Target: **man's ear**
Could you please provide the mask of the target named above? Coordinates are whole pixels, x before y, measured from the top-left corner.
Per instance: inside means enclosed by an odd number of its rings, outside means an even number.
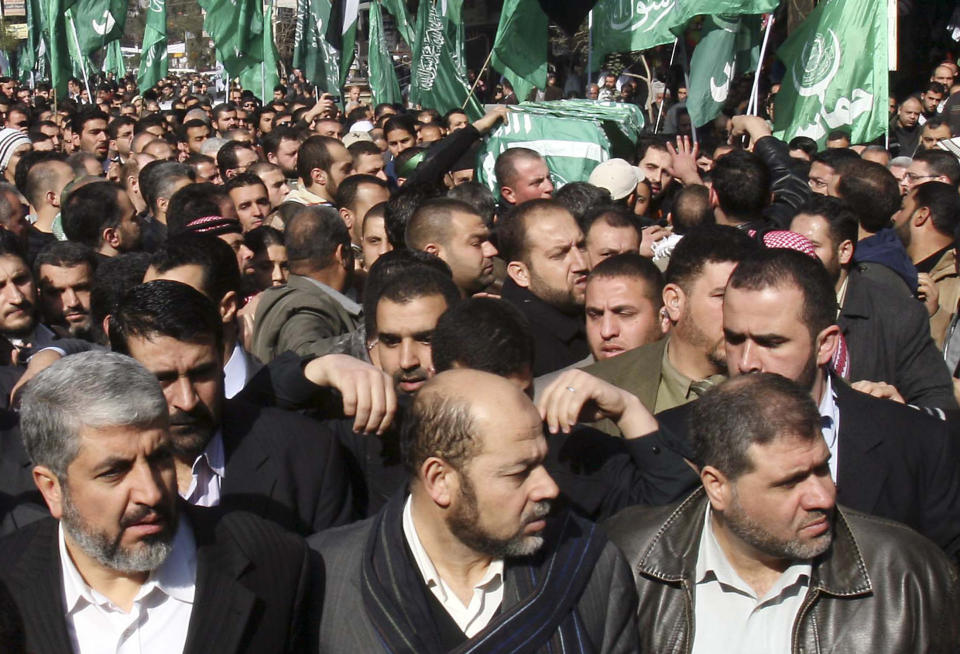
[[[440,249],[438,245],[434,243],[429,243],[422,249],[428,253],[439,257]]]
[[[520,261],[512,261],[507,264],[507,273],[517,286],[524,288],[529,288],[530,284],[530,275],[529,270],[526,264]]]
[[[709,190],[709,200],[711,208],[715,208],[719,206],[717,193],[716,192],[712,185]]]
[[[662,293],[662,297],[664,304],[663,308],[671,322],[675,324],[678,322],[683,313],[685,305],[685,294],[681,288],[675,283],[669,283],[664,286]]]
[[[931,213],[929,207],[919,207],[914,213],[910,220],[915,226],[919,227],[923,225],[927,220],[931,218]]]
[[[119,249],[121,241],[119,230],[112,227],[107,227],[102,231],[101,238],[101,243],[109,246],[116,250]]]
[[[851,262],[855,249],[854,243],[850,239],[846,239],[838,246],[837,251],[838,260],[841,266],[846,266]]]
[[[320,168],[315,168],[311,170],[311,181],[312,185],[326,185],[327,181],[327,172]]]
[[[62,490],[59,479],[48,467],[38,465],[33,468],[32,473],[33,480],[44,499],[52,516],[57,519],[61,518],[63,513]]]
[[[453,467],[438,457],[428,457],[420,467],[420,481],[423,485],[427,493],[436,505],[442,508],[448,508],[459,492],[459,475]]]
[[[516,204],[516,195],[513,189],[507,186],[500,186],[500,193],[504,200],[511,204]]]
[[[818,334],[815,340],[816,356],[816,361],[818,366],[825,366],[830,362],[839,346],[840,338],[840,329],[838,325],[834,324],[827,327]]]
[[[218,308],[221,319],[224,324],[230,324],[236,317],[238,309],[238,301],[237,292],[230,290],[223,296],[218,304]]]
[[[348,230],[352,233],[354,225],[354,217],[352,211],[351,211],[345,207],[339,209],[339,213],[341,218]]]
[[[731,483],[723,473],[713,466],[704,466],[700,471],[699,475],[704,488],[712,508],[717,511],[724,511],[729,507],[731,491]]]

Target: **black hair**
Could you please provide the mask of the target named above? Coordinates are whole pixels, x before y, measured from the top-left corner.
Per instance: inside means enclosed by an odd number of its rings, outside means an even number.
[[[770,176],[769,169],[757,155],[741,150],[736,150],[719,158],[711,172],[713,186],[719,207],[729,218],[742,222],[747,222],[759,219],[764,208],[770,202]]]
[[[758,244],[745,233],[733,227],[718,225],[704,225],[694,229],[684,236],[674,249],[665,274],[666,283],[676,284],[688,293],[693,282],[701,275],[705,265],[709,263],[739,262],[759,248]]]
[[[858,224],[857,217],[846,202],[838,198],[823,195],[813,194],[810,200],[798,209],[797,214],[813,215],[822,217],[828,224],[830,238],[834,246],[838,246],[848,239],[856,245],[858,234]]]
[[[409,266],[402,275],[396,275],[383,285],[372,308],[372,316],[365,316],[365,323],[373,329],[366,332],[368,338],[378,333],[376,321],[377,308],[384,299],[400,304],[406,304],[419,298],[437,295],[443,297],[448,309],[458,303],[461,298],[460,292],[450,276],[440,272],[432,267],[421,265]]]
[[[305,140],[300,147],[297,160],[297,170],[298,176],[305,184],[310,184],[312,170],[317,169],[328,171],[333,163],[332,148],[338,145],[342,147],[342,142],[334,138],[318,135],[314,135]]]
[[[480,215],[484,222],[489,228],[493,228],[497,207],[496,197],[485,185],[475,181],[469,181],[458,185],[447,191],[446,197],[464,202],[472,207],[474,211]]]
[[[215,342],[218,355],[220,355],[223,338],[223,327],[221,318],[215,304],[207,297],[190,286],[179,282],[164,280],[157,280],[137,285],[127,291],[120,301],[109,322],[109,333],[111,349],[116,352],[129,355],[128,339],[134,337],[148,338],[158,335],[185,342],[196,343],[212,338]]]
[[[430,268],[452,280],[452,272],[448,265],[440,258],[430,253],[406,249],[396,249],[382,254],[369,270],[364,290],[363,305],[364,322],[366,334],[368,339],[376,335],[376,307],[383,289],[396,278],[406,275],[408,271],[414,268],[424,266]]]
[[[941,182],[931,181],[915,186],[915,199],[917,207],[925,207],[929,209],[932,223],[936,231],[946,236],[953,237],[955,231],[960,223],[960,198],[955,187]]]
[[[295,271],[320,270],[332,264],[338,245],[346,258],[352,254],[350,235],[338,212],[332,207],[322,205],[304,206],[293,214],[285,226],[284,238],[290,269],[295,274],[302,274]]]
[[[864,160],[858,160],[843,165],[843,172],[837,185],[837,192],[855,212],[860,226],[867,232],[872,234],[889,225],[892,217],[901,207],[901,197],[898,182],[891,172],[881,164]]]
[[[960,163],[954,155],[946,151],[938,149],[919,151],[913,157],[913,161],[925,163],[932,173],[938,176],[946,176],[955,188],[960,180]]]
[[[40,270],[43,265],[47,265],[70,268],[84,264],[88,265],[92,276],[98,267],[98,258],[92,248],[85,244],[69,241],[54,241],[44,246],[36,256],[33,263],[34,278],[40,280]]]
[[[383,180],[375,176],[366,174],[356,174],[347,177],[339,184],[335,198],[335,205],[339,208],[347,208],[353,210],[361,184],[368,184],[376,186],[385,190],[389,190],[388,184]]]
[[[150,266],[162,274],[180,266],[195,265],[202,269],[202,292],[214,302],[219,303],[225,295],[231,291],[239,294],[241,290],[241,276],[236,261],[236,256],[232,249],[225,241],[210,234],[182,233],[171,237],[154,252],[150,259]]]
[[[790,141],[787,148],[791,150],[797,149],[802,151],[812,158],[818,152],[818,146],[816,141],[809,137],[803,136],[797,136]]]
[[[63,232],[69,240],[81,243],[97,250],[101,245],[104,230],[108,228],[118,228],[123,217],[118,197],[124,190],[113,182],[101,181],[86,184],[71,191],[66,201],[62,206],[61,217]]]
[[[427,200],[442,195],[436,188],[428,185],[416,184],[402,187],[388,200],[384,217],[386,234],[389,242],[396,249],[401,249],[405,247],[405,236],[406,226],[413,214],[420,205]]]
[[[149,264],[150,253],[142,252],[129,252],[107,259],[99,264],[95,273],[91,290],[90,309],[93,332],[98,343],[107,344],[108,338],[103,329],[103,321],[106,316],[114,313],[116,306],[127,290],[142,283]]]
[[[236,152],[241,149],[247,149],[255,152],[254,148],[251,144],[241,141],[231,140],[224,144],[218,151],[216,157],[217,164],[221,173],[226,179],[226,171],[237,168],[239,160]]]
[[[581,181],[575,181],[565,185],[554,193],[553,199],[569,211],[580,225],[582,230],[586,233],[586,227],[583,221],[586,214],[599,205],[608,205],[613,201],[609,190]]]
[[[183,232],[188,223],[200,217],[221,215],[220,201],[230,201],[224,186],[207,182],[191,184],[180,189],[170,197],[167,214],[167,231],[169,236],[173,236]]]
[[[531,375],[534,361],[534,339],[530,323],[524,315],[510,303],[491,298],[475,297],[455,303],[439,318],[431,340],[432,357],[435,368],[439,372],[450,369],[456,364],[461,367],[485,371],[501,376],[522,375]]]
[[[189,166],[171,161],[150,161],[140,170],[138,178],[140,190],[144,200],[151,212],[155,210],[157,200],[162,197],[170,198],[173,187],[180,181],[185,178],[192,182],[196,179],[196,174]]]
[[[665,285],[664,276],[653,262],[649,259],[633,252],[626,252],[609,257],[600,262],[589,274],[587,281],[599,278],[608,278],[623,277],[642,281],[647,289],[646,297],[658,309],[663,306],[662,290]]]

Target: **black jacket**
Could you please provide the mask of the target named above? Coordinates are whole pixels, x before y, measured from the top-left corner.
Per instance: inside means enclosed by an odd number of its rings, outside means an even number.
[[[931,542],[900,525],[839,507],[834,518],[834,540],[827,552],[813,560],[810,584],[792,627],[791,653],[842,652],[847,654],[956,653],[960,632],[957,610],[960,594],[956,568]],[[695,632],[693,594],[699,546],[707,503],[705,493],[697,491],[678,506],[628,509],[606,523],[608,535],[624,552],[636,579],[639,597],[640,653],[677,654],[691,652]]]
[[[582,312],[572,316],[564,313],[543,301],[527,289],[516,285],[512,279],[507,279],[503,284],[502,298],[515,306],[529,320],[534,338],[534,361],[533,376],[537,377],[560,369],[585,359],[590,353],[585,332],[585,319]]]
[[[903,292],[895,292],[888,285],[877,283],[859,265],[850,270],[846,294],[838,320],[849,350],[851,381],[865,380],[886,382],[896,387],[906,401],[916,405],[946,409],[957,409],[950,373],[930,334],[929,317],[923,305]]]
[[[196,593],[184,650],[184,654],[228,654],[302,651],[304,610],[310,579],[308,549],[302,539],[250,514],[187,506],[180,519],[190,519],[197,547]],[[72,651],[64,617],[63,590],[58,544],[58,521],[45,518],[0,541],[0,580],[6,585],[20,612],[27,636],[27,650],[36,654],[63,654]]]
[[[225,508],[246,510],[299,533],[305,535],[350,522],[353,517],[353,502],[343,451],[337,439],[318,422],[294,413],[271,408],[263,408],[233,400],[226,400],[221,423],[226,459],[225,474],[221,491],[221,503]]]
[[[960,456],[945,423],[915,409],[860,393],[834,378],[833,383],[839,415],[837,486],[837,502],[852,509],[904,523],[934,541],[955,559],[960,558]],[[646,455],[638,463],[660,472],[662,496],[669,501],[676,501],[698,486],[699,479],[682,458],[691,458],[688,423],[691,404],[658,414],[662,429],[648,443]]]

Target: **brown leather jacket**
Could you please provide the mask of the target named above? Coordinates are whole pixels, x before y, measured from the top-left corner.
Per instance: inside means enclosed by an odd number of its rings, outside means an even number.
[[[956,568],[936,545],[903,525],[845,509],[837,509],[834,525],[834,542],[829,551],[814,560],[811,583],[792,630],[792,653],[842,652],[846,654],[950,653],[960,652],[960,587]],[[694,620],[693,591],[698,548],[708,499],[700,488],[678,505],[651,508],[633,507],[620,512],[605,524],[610,538],[624,552],[637,582],[639,594],[638,625],[642,652],[685,654],[693,647]]]

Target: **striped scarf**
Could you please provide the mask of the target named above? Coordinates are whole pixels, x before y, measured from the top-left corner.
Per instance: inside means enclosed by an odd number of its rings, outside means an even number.
[[[565,512],[548,520],[544,547],[535,556],[505,560],[505,587],[515,587],[522,600],[500,611],[483,630],[454,650],[454,654],[522,654],[540,651],[554,653],[586,653],[594,651],[576,610],[577,603],[592,574],[594,566],[606,543],[606,537],[594,524]],[[363,599],[368,617],[375,626],[385,650],[393,654],[441,654],[439,631],[432,618],[424,584],[415,564],[406,553],[402,524],[402,515],[406,492],[396,494],[377,516],[365,547],[361,576]]]

